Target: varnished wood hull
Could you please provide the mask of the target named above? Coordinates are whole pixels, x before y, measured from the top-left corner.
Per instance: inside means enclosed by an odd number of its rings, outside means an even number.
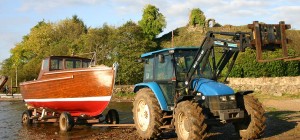
[[[109,67],[101,66],[100,67],[84,68],[70,70],[66,70],[56,71],[44,73],[40,79],[34,81],[24,82],[20,84],[21,92],[24,100],[28,105],[29,107],[38,108],[42,107],[60,112],[69,112],[73,116],[87,115],[90,116],[96,116],[102,113],[107,106],[111,98],[114,84],[114,69]]]

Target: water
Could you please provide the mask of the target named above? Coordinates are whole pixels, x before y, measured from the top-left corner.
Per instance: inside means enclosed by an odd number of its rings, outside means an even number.
[[[83,125],[75,125],[71,132],[60,132],[59,128],[58,123],[41,123],[35,124],[28,126],[23,126],[21,122],[21,118],[22,114],[26,109],[23,101],[0,101],[0,140],[11,139],[68,139],[81,139],[87,136],[97,135],[101,132],[105,132],[110,130],[112,128],[106,127],[91,127]],[[131,110],[132,108],[132,103],[126,102],[111,102],[104,114],[106,114],[107,110],[112,108],[117,110],[120,116],[120,123],[133,123]]]

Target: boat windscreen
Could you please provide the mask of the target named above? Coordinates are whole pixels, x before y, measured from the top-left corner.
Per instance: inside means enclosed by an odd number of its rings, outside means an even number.
[[[63,69],[63,59],[51,59],[50,62],[51,70],[59,70]]]
[[[81,60],[77,59],[66,59],[66,69],[81,68],[82,67],[81,64]]]

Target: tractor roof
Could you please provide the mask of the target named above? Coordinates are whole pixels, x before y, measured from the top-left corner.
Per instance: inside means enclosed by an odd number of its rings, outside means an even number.
[[[167,52],[171,50],[196,50],[200,48],[197,47],[178,47],[174,48],[168,48],[159,50],[146,53],[142,54],[141,57],[143,58],[154,55],[155,54],[159,54],[165,52]]]

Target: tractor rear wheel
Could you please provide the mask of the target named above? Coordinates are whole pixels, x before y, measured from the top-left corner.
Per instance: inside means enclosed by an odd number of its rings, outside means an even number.
[[[133,117],[135,124],[135,126],[139,135],[143,139],[148,139],[157,138],[160,134],[161,133],[160,126],[162,126],[162,118],[163,114],[158,102],[158,101],[155,96],[151,89],[147,88],[143,88],[138,91],[135,97],[135,99],[133,103]]]
[[[257,99],[252,96],[248,95],[243,95],[245,96],[242,96],[243,101],[241,101],[241,97],[239,100],[238,98],[241,108],[246,109],[245,118],[242,122],[238,122],[234,123],[235,128],[236,130],[239,134],[241,138],[246,139],[256,139],[260,137],[263,133],[265,129],[266,125],[265,124],[266,119],[264,115],[264,110],[261,103]]]
[[[191,101],[183,101],[179,103],[178,103],[176,108],[175,109],[175,127],[178,138],[178,139],[183,140],[192,140],[205,139],[207,132],[206,133],[207,126],[204,122],[205,118],[204,114],[202,113],[202,109],[198,104]]]

